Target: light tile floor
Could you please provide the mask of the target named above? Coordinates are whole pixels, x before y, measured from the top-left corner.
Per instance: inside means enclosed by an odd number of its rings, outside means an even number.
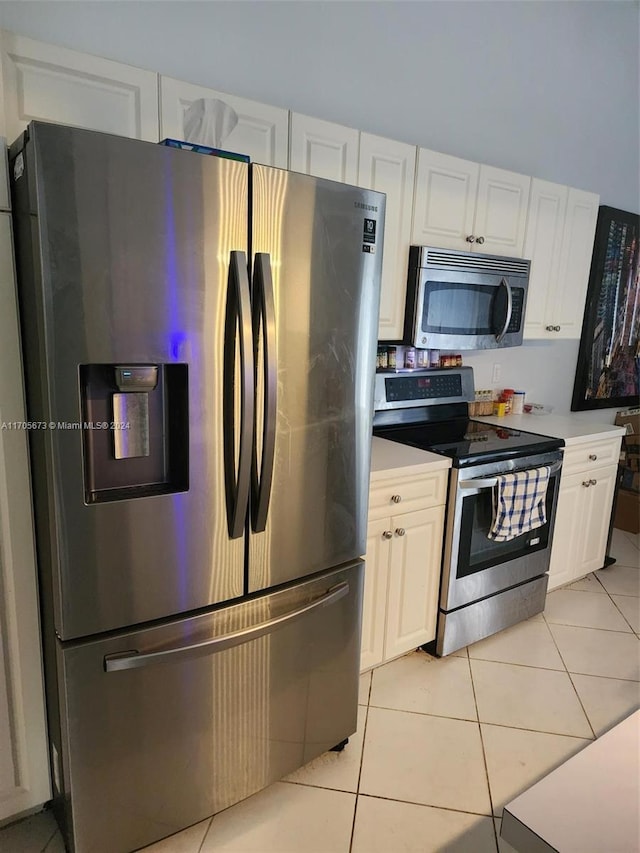
[[[439,661],[418,651],[361,676],[358,731],[342,754],[327,753],[266,790],[214,817],[145,849],[145,853],[395,853],[513,853],[499,837],[501,811],[507,802],[640,706],[640,537],[615,530],[612,551],[618,563],[549,595],[545,613]],[[44,812],[0,830],[0,853],[63,853],[63,846],[50,813]]]

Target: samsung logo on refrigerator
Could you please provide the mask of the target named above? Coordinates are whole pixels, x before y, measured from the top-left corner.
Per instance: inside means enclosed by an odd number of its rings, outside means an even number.
[[[378,212],[378,207],[373,205],[365,204],[361,202],[355,201],[353,205],[357,208],[368,211]]]

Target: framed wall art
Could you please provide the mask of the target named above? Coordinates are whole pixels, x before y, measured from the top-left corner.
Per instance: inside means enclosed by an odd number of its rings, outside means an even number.
[[[638,405],[640,386],[640,215],[605,206],[600,206],[599,210],[571,408],[573,411]]]

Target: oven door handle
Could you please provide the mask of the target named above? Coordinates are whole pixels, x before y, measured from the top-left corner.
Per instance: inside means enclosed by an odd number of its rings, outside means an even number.
[[[458,488],[465,490],[477,490],[496,487],[499,478],[495,477],[490,478],[479,478],[458,482]],[[549,466],[550,470],[550,476],[558,472],[562,466],[562,462],[556,462]],[[508,474],[513,472],[504,472]]]

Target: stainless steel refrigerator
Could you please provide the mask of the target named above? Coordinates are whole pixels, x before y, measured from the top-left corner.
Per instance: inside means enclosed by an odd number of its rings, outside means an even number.
[[[356,729],[362,583],[365,543],[374,366],[385,199],[378,193],[298,174],[57,125],[33,123],[11,149],[17,259],[30,438],[54,801],[69,845],[77,851],[116,853],[141,847],[224,809],[342,742]]]

